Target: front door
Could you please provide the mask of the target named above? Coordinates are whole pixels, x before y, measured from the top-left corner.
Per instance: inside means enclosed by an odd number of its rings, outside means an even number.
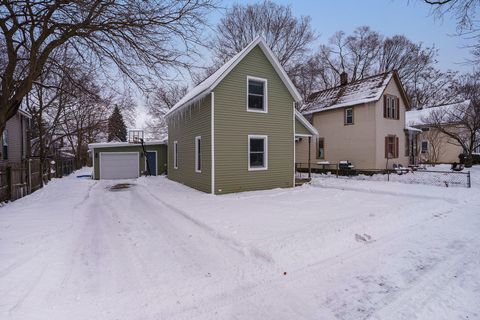
[[[147,151],[147,157],[148,165],[150,170],[150,174],[153,175],[157,175],[157,153],[153,151]],[[147,164],[146,162],[145,171],[147,171]]]

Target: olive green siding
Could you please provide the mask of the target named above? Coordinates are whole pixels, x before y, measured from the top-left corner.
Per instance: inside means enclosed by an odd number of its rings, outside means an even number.
[[[215,88],[214,126],[215,138],[215,194],[283,187],[292,187],[294,183],[294,121],[293,98],[272,65],[257,44]],[[247,112],[247,75],[267,79],[268,113]],[[268,135],[268,170],[262,171],[248,171],[248,135]]]
[[[312,135],[310,131],[297,119],[295,119],[295,134],[300,135]]]
[[[107,147],[99,147],[93,149],[94,165],[94,178],[98,180],[100,178],[99,165],[99,152],[140,152],[139,161],[139,170],[140,168],[139,176],[146,170],[145,164],[145,160],[141,146],[137,145],[133,145],[131,146]],[[146,146],[146,151],[157,151],[157,175],[166,173],[167,167],[167,145],[161,144],[157,145],[150,145]]]
[[[173,180],[205,192],[211,192],[211,107],[211,99],[209,94],[208,96],[168,118],[168,137],[169,141],[168,160],[168,175],[169,179]],[[201,136],[201,150],[202,167],[201,174],[195,171],[195,136]],[[174,141],[177,141],[178,151],[178,169],[174,169]]]

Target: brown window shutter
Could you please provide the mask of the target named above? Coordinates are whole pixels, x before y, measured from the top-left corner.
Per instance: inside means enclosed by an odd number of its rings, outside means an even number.
[[[400,99],[398,98],[396,98],[396,104],[397,114],[397,118],[395,119],[399,120],[400,116],[400,108],[399,103]]]
[[[384,95],[384,103],[383,110],[384,118],[387,118],[387,97],[388,96]]]
[[[395,158],[398,158],[399,156],[399,138],[397,137],[395,137]]]
[[[388,158],[388,137],[385,137],[385,158]]]

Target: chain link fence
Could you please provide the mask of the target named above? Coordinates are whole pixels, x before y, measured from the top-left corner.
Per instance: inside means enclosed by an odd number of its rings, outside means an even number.
[[[469,171],[462,172],[448,171],[424,170],[416,170],[400,171],[392,170],[370,169],[339,169],[335,164],[323,165],[311,165],[298,163],[296,166],[296,178],[308,176],[309,169],[313,174],[327,174],[332,177],[357,180],[382,181],[387,181],[404,183],[409,184],[421,184],[448,187],[462,187],[471,188],[471,177]]]

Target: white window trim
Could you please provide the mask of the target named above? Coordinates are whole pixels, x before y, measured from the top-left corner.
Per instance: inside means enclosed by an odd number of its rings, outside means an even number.
[[[262,78],[251,76],[247,76],[246,89],[246,108],[247,112],[266,113],[268,113],[268,80],[264,78]],[[264,108],[263,110],[251,109],[250,110],[248,102],[249,100],[249,82],[250,80],[259,81],[264,83],[264,98],[263,96],[264,102]]]
[[[173,143],[173,167],[174,169],[178,169],[178,161],[177,157],[178,151],[178,143],[179,142],[175,141]]]
[[[195,139],[195,172],[197,173],[201,173],[202,171],[200,166],[200,170],[198,170],[198,150],[198,142],[200,141],[201,144],[201,136],[196,136]],[[202,162],[199,163],[202,165]],[[201,158],[201,154],[200,152],[200,156]],[[201,148],[200,151],[201,153]]]
[[[266,135],[248,135],[247,157],[248,165],[248,171],[263,171],[268,170],[268,136]],[[264,167],[251,167],[250,164],[250,141],[252,138],[257,139],[264,139]]]

